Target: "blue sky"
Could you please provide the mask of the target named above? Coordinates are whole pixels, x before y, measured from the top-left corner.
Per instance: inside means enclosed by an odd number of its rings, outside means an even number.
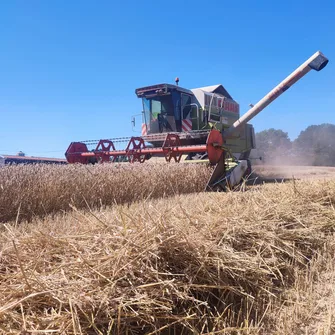
[[[317,50],[321,50],[331,61],[322,72],[311,72],[255,118],[252,122],[256,131],[272,128],[284,129],[292,140],[310,124],[335,123],[335,72],[333,64],[335,57],[335,1],[325,0],[319,5],[314,1],[305,0],[287,1],[240,0],[202,1],[195,0],[145,1],[28,0],[5,0],[0,2],[0,114],[1,118],[0,143],[0,154],[14,154],[21,149],[28,155],[52,157],[62,157],[71,141],[128,136],[133,135],[130,122],[131,116],[142,111],[141,103],[134,93],[135,88],[162,82],[173,83],[176,76],[180,77],[180,87],[193,88],[222,83],[240,105],[242,115],[247,111],[249,103],[255,103]]]

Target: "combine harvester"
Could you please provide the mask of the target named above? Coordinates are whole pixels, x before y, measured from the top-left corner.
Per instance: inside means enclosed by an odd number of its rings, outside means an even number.
[[[137,97],[142,98],[143,105],[142,120],[142,136],[125,138],[107,139],[96,141],[72,142],[65,153],[68,163],[79,163],[84,164],[125,161],[142,163],[153,156],[165,157],[167,162],[171,161],[180,162],[182,158],[186,162],[192,162],[206,159],[214,168],[211,177],[206,186],[207,191],[233,188],[241,182],[243,178],[252,172],[249,160],[250,151],[255,148],[255,138],[253,126],[247,123],[273,101],[311,70],[321,71],[327,64],[328,60],[321,52],[317,52],[306,61],[278,85],[241,117],[239,113],[239,105],[222,85],[218,85],[188,90],[177,85],[180,79],[176,78],[176,85],[162,84],[140,88],[135,91]],[[115,144],[120,142],[129,142],[123,150],[115,150]],[[87,145],[95,145],[95,149],[89,150]],[[135,125],[135,116],[132,120],[133,128]]]

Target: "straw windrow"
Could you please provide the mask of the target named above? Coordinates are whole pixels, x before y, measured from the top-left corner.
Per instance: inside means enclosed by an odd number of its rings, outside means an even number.
[[[84,212],[75,208],[69,214],[60,214],[35,220],[29,224],[13,225],[7,224],[2,228],[0,263],[0,328],[4,334],[33,333],[94,334],[268,334],[272,332],[291,333],[297,323],[286,323],[288,330],[282,327],[285,309],[282,302],[293,299],[290,293],[307,273],[309,281],[314,282],[315,266],[321,273],[328,269],[325,255],[334,255],[332,236],[335,228],[334,219],[335,182],[306,181],[293,183],[266,185],[244,193],[176,195],[167,199],[150,200]],[[331,321],[327,328],[331,330],[334,325]]]

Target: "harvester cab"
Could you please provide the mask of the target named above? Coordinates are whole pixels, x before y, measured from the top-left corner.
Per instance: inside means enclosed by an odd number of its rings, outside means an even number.
[[[142,135],[156,134],[170,132],[180,132],[185,125],[181,120],[189,120],[190,122],[185,129],[192,130],[192,120],[195,116],[192,112],[192,108],[198,110],[198,106],[194,102],[194,98],[192,92],[175,85],[167,84],[160,84],[136,89],[136,95],[140,98],[142,98],[143,111],[142,124]]]
[[[329,60],[319,51],[313,55],[266,95],[256,104],[251,106],[250,110],[240,118],[239,105],[222,85],[216,85],[188,90],[177,85],[180,80],[176,80],[176,85],[164,84],[144,87],[136,89],[136,95],[142,99],[143,108],[142,117],[142,136],[129,138],[103,139],[98,141],[72,142],[65,153],[68,162],[85,164],[124,161],[141,163],[153,156],[164,156],[167,162],[171,161],[180,162],[183,155],[187,156],[191,162],[194,156],[199,154],[201,158],[205,157],[214,168],[211,177],[206,186],[206,190],[223,190],[237,186],[250,170],[249,155],[251,149],[255,148],[254,130],[252,125],[246,123],[250,120],[299,80],[311,70],[321,71],[327,64]],[[128,142],[124,150],[116,150],[115,143]],[[89,151],[88,145],[96,145],[93,149]]]
[[[136,89],[135,93],[142,101],[143,108],[142,115],[142,137],[149,143],[156,147],[161,147],[167,133],[178,133],[181,145],[201,144],[205,144],[210,130],[214,128],[223,133],[227,129],[240,118],[239,105],[230,95],[223,85],[216,85],[188,90],[177,85],[165,84],[158,84],[160,85],[149,86]],[[225,145],[238,159],[242,154],[245,159],[249,156],[251,149],[255,148],[254,130],[252,125],[247,124],[239,130],[239,134],[232,140],[227,140]]]

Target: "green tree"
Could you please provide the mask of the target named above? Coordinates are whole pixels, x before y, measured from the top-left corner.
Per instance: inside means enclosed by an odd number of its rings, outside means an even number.
[[[292,148],[292,144],[288,136],[288,133],[278,129],[271,128],[271,129],[266,130],[256,133],[256,146],[258,154],[262,156],[265,163],[276,163],[282,160],[283,156],[287,156],[291,148]]]
[[[311,165],[335,166],[335,125],[326,123],[319,125],[311,125],[301,132],[297,139],[293,143],[294,153],[300,157],[302,163]]]

